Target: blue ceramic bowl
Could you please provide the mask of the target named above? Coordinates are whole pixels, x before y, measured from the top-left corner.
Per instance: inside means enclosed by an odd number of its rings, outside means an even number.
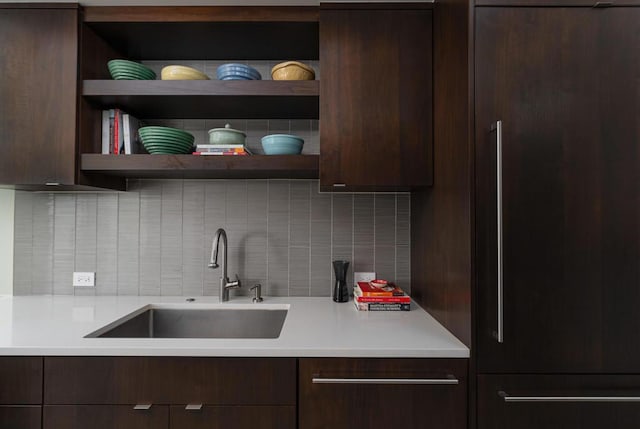
[[[304,141],[302,138],[293,135],[281,134],[273,134],[265,136],[261,139],[263,150],[266,155],[296,155],[301,153],[303,147]]]
[[[251,67],[242,64],[234,63],[231,63],[222,65],[217,68],[217,78],[222,80],[223,78],[231,76],[236,77],[242,77],[248,79],[261,80],[261,76],[259,72],[255,69]]]

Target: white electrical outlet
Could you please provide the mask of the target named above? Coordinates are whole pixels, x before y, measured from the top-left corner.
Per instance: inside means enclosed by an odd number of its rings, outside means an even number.
[[[354,275],[354,284],[356,284],[359,282],[369,282],[375,279],[376,279],[376,273],[374,272],[355,272]]]
[[[95,287],[95,272],[73,272],[73,287]]]

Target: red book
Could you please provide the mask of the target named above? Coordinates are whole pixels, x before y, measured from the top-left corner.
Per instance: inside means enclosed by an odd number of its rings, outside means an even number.
[[[358,296],[356,292],[354,299],[359,303],[411,303],[411,298],[408,296],[383,297],[372,297]]]
[[[373,286],[369,283],[365,282],[359,282],[355,290],[360,289],[360,293],[357,295],[364,297],[402,297],[406,295],[402,289],[395,285],[390,283],[382,287]]]
[[[113,150],[113,154],[119,154],[119,131],[120,133],[119,126],[119,122],[120,113],[119,109],[115,109],[114,127],[114,131]]]

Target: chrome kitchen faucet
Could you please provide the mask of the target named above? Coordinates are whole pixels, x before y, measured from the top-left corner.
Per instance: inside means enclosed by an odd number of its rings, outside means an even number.
[[[220,292],[219,290],[220,301],[224,302],[229,301],[229,290],[232,289],[241,287],[241,281],[236,273],[236,281],[230,282],[227,274],[227,236],[225,231],[223,228],[219,228],[215,233],[212,245],[211,258],[208,267],[214,269],[219,268],[218,258],[220,239],[222,237],[223,250],[222,263],[222,275],[220,279]]]

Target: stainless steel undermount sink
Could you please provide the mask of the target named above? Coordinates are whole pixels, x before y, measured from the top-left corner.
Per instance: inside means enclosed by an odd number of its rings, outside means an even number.
[[[250,306],[208,305],[199,305],[195,304],[178,306],[172,305],[148,305],[137,310],[124,317],[109,324],[86,336],[86,338],[223,338],[266,339],[279,337],[288,311],[288,305],[266,305],[262,304]]]

